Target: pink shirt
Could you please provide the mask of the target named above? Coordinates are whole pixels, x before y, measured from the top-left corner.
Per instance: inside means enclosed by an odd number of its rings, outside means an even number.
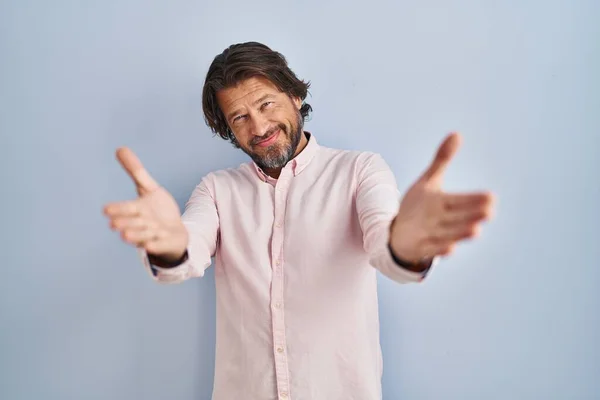
[[[399,283],[420,282],[425,275],[404,270],[394,263],[387,246],[390,222],[397,213],[400,197],[393,173],[380,155],[374,153],[339,150],[320,146],[311,134],[303,151],[283,168],[277,180],[268,177],[251,161],[236,168],[213,172],[204,177],[192,193],[182,217],[190,232],[189,259],[181,265],[170,269],[151,266],[142,250],[142,260],[156,281],[163,283],[178,283],[190,278],[201,277],[215,256],[216,302],[216,359],[213,394],[213,400],[251,399],[309,400],[372,400],[381,398],[382,357],[380,348],[376,271]]]

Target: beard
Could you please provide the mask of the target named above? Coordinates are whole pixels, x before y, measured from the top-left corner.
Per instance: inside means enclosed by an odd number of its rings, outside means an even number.
[[[276,126],[271,128],[262,136],[253,138],[251,142],[247,146],[239,147],[262,169],[278,169],[284,167],[294,156],[300,142],[303,131],[303,119],[300,113],[296,112],[296,123],[288,126],[281,122]],[[271,135],[276,134],[278,130],[284,137],[285,143],[275,143],[271,145],[259,152],[253,151],[255,144],[270,137]]]

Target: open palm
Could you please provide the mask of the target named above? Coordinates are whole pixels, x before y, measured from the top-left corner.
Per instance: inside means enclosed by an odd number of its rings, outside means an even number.
[[[455,194],[442,191],[441,186],[444,171],[460,145],[460,136],[456,133],[452,133],[441,144],[431,164],[419,179],[412,185],[403,198],[398,213],[393,222],[391,228],[390,245],[395,254],[404,259],[417,263],[425,260],[429,260],[438,255],[446,255],[451,253],[459,241],[472,238],[478,235],[480,228],[480,223],[490,218],[492,214],[493,194],[486,192],[462,193]]]
[[[120,232],[123,240],[138,247],[142,247],[149,253],[166,259],[176,260],[182,256],[187,246],[188,238],[188,233],[181,220],[180,210],[173,196],[153,179],[136,155],[129,148],[121,148],[117,150],[117,158],[124,169],[134,181],[138,194],[138,198],[134,200],[107,204],[104,209],[105,214],[109,217],[111,227]]]

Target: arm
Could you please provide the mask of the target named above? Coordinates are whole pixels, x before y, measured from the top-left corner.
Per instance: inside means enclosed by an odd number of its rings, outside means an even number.
[[[189,242],[183,258],[178,262],[167,262],[146,252],[143,248],[138,248],[139,255],[146,269],[156,282],[173,284],[182,282],[190,278],[203,276],[205,271],[211,264],[211,259],[214,255],[216,250],[219,225],[219,220],[216,205],[209,189],[210,185],[208,179],[204,178],[194,190],[186,204],[185,209],[181,218],[188,232]]]
[[[360,161],[357,170],[357,177],[358,183],[356,197],[356,205],[359,221],[363,234],[364,247],[369,255],[371,265],[377,269],[385,276],[399,283],[419,282],[423,280],[433,261],[430,261],[423,266],[405,262],[391,252],[390,243],[390,230],[392,222],[397,214],[400,203],[400,196],[394,175],[388,165],[379,154],[368,154],[365,159]]]
[[[458,243],[476,237],[480,230],[480,224],[491,217],[494,197],[490,192],[448,193],[442,191],[441,187],[444,171],[460,145],[460,136],[456,133],[451,133],[440,145],[433,160],[429,166],[404,195],[400,203],[393,174],[380,156],[374,154],[359,166],[359,185],[357,203],[361,224],[365,233],[365,247],[371,256],[371,263],[386,275],[399,282],[421,280],[438,257],[450,255]],[[411,265],[399,272],[391,266],[396,264],[389,261],[393,254],[399,259],[411,261]]]

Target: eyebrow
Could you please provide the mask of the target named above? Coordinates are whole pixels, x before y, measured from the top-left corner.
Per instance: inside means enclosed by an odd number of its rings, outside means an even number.
[[[266,94],[264,95],[253,103],[253,105],[255,105],[259,103],[261,103],[265,100],[269,98],[274,97],[274,95],[270,94]]]
[[[265,94],[254,102],[253,105],[255,105],[264,101],[269,98],[271,98],[276,97],[272,94]],[[241,109],[237,109],[227,115],[227,120],[230,120],[235,116],[240,113],[241,113]]]

